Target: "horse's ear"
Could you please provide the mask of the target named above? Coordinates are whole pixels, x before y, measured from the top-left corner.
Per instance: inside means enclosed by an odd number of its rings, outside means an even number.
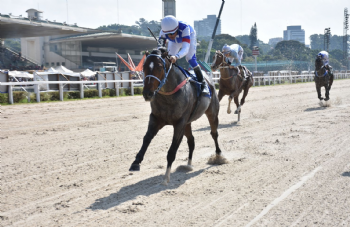
[[[164,51],[166,52],[162,52],[161,57],[164,58],[168,56],[168,51]]]

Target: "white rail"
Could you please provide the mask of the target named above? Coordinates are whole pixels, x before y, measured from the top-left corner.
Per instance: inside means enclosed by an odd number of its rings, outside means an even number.
[[[89,84],[93,83],[97,84],[106,83],[115,83],[116,92],[116,96],[119,96],[120,83],[130,82],[131,86],[131,95],[134,96],[134,83],[143,82],[143,80],[100,80],[96,81],[40,81],[18,82],[0,82],[0,86],[8,86],[9,102],[11,104],[13,104],[13,86],[18,85],[34,85],[34,91],[36,94],[36,101],[40,103],[40,93],[39,84],[59,84],[59,91],[60,101],[63,101],[63,87],[68,84],[80,84],[80,98],[84,98],[84,84]],[[314,74],[308,74],[306,75],[295,75],[273,76],[254,76],[255,81],[253,86],[258,86],[276,84],[276,82],[280,83],[285,80],[287,80],[291,83],[295,83],[301,79],[301,82],[309,82],[313,81]],[[350,79],[350,73],[334,73],[334,79]],[[99,97],[102,97],[102,86],[97,86]],[[213,78],[212,77],[213,81],[218,81],[220,76],[219,74],[213,74],[219,76]]]

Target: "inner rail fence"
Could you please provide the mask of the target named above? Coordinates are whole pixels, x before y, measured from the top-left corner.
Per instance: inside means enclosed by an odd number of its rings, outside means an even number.
[[[27,87],[19,87],[26,91],[24,88],[29,88],[29,86],[33,86],[36,97],[36,101],[40,103],[40,92],[45,92],[40,90],[39,85],[46,84],[58,84],[60,101],[64,101],[63,94],[64,90],[64,86],[68,84],[79,84],[80,98],[83,99],[84,97],[84,87],[88,84],[96,84],[98,95],[101,99],[103,89],[110,89],[107,87],[102,86],[102,84],[113,83],[116,91],[116,96],[119,96],[119,89],[124,87],[121,86],[122,83],[130,83],[130,88],[131,96],[134,96],[134,88],[139,86],[143,80],[100,80],[96,81],[40,81],[18,82],[0,82],[0,86],[8,86],[8,96],[9,104],[13,104],[13,94],[14,86],[23,85]],[[304,75],[291,75],[269,76],[253,76],[254,80],[253,86],[262,86],[279,84],[286,83],[312,82],[314,78],[314,74],[308,74]],[[350,73],[334,73],[334,79],[350,79]],[[210,79],[212,79],[216,84],[220,79],[220,73],[214,73],[210,75]]]

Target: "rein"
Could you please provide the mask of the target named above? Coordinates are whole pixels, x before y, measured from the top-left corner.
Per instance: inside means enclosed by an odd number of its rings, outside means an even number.
[[[160,56],[162,55],[151,54],[146,57],[154,56],[161,60],[162,60],[164,68],[165,75],[163,79],[164,80],[161,80],[155,76],[153,75],[147,75],[144,80],[144,84],[147,77],[149,77],[153,78],[159,81],[160,83],[156,90],[155,89],[155,94],[160,93],[158,94],[165,95],[171,95],[175,93],[180,89],[187,83],[189,79],[187,78],[178,85],[174,90],[170,92],[164,92],[159,90],[163,87],[167,80],[167,78],[171,69],[173,64],[171,63],[168,71],[166,73],[166,69],[166,65],[165,60]]]

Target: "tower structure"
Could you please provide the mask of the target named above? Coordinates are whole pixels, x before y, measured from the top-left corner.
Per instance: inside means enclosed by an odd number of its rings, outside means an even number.
[[[330,39],[331,33],[331,29],[329,28],[325,28],[324,33],[324,51],[325,49],[328,53],[329,49]]]
[[[176,17],[176,1],[174,0],[162,0],[162,18],[163,18],[168,15],[172,15],[172,16]]]
[[[349,69],[349,57],[348,59],[349,53],[349,38],[347,34],[347,30],[349,30],[349,26],[348,21],[349,17],[348,10],[346,7],[344,10],[344,15],[343,32],[343,57],[344,61],[346,64],[346,68]]]

